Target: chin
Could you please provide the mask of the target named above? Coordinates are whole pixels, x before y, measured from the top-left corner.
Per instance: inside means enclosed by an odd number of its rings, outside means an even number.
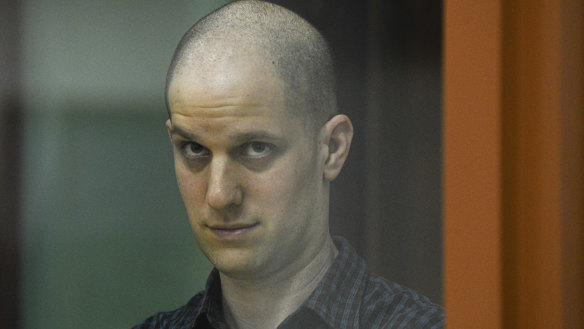
[[[202,250],[212,264],[223,274],[235,278],[247,278],[258,273],[258,262],[255,258],[252,250],[239,248],[213,248],[213,250]]]
[[[257,279],[261,278],[261,273],[258,267],[248,263],[239,262],[235,264],[231,263],[232,264],[219,263],[215,266],[219,272],[223,275],[232,279],[243,280],[250,280]]]

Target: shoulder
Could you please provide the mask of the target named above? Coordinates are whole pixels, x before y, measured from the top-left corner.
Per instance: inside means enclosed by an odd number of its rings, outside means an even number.
[[[386,280],[374,274],[369,274],[361,308],[361,317],[362,328],[404,328],[434,329],[443,328],[445,324],[444,311],[441,306],[432,302],[426,297],[407,287]]]
[[[202,308],[204,297],[204,292],[200,292],[190,299],[188,303],[173,311],[161,312],[150,317],[139,324],[133,327],[133,329],[175,329],[190,328],[190,326],[187,327],[188,324],[192,324]]]

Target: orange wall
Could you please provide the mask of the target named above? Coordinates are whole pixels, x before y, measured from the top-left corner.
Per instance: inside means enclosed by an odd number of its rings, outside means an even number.
[[[577,0],[479,2],[467,0],[446,0],[444,8],[444,182],[445,298],[449,328],[584,328],[584,210],[584,134],[583,3]]]
[[[501,12],[500,3],[485,1],[445,1],[444,46],[445,51],[444,86],[444,236],[445,303],[449,328],[500,328],[502,323],[501,268],[501,219],[502,207],[500,198],[502,186],[501,175],[501,81]]]

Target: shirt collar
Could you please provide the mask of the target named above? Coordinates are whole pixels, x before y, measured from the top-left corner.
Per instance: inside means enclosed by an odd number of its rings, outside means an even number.
[[[196,317],[194,329],[203,321],[206,321],[213,325],[213,327],[220,327],[219,323],[223,322],[222,311],[222,303],[220,278],[218,270],[215,267],[210,274],[207,280],[204,292],[204,297],[201,308]]]
[[[339,253],[323,278],[309,298],[302,306],[318,314],[331,328],[348,329],[359,328],[359,317],[361,302],[363,298],[366,283],[367,273],[365,262],[358,256],[356,252],[344,238],[336,236],[333,239]]]
[[[335,235],[333,240],[339,252],[332,265],[311,295],[292,316],[305,310],[310,310],[316,314],[332,328],[345,329],[352,329],[359,328],[359,314],[365,288],[367,274],[365,262],[358,256],[356,252],[344,238]],[[196,323],[206,320],[214,326],[223,327],[218,323],[223,323],[222,310],[220,277],[217,269],[213,269],[207,281],[202,306],[196,318]],[[206,315],[206,319],[202,318]]]

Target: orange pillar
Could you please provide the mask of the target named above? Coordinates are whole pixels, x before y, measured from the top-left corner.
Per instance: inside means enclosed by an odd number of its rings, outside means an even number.
[[[444,111],[444,186],[445,300],[449,328],[584,328],[584,41],[584,8],[581,0],[520,0],[489,2],[462,0],[445,0]]]
[[[501,240],[502,236],[501,221],[502,212],[501,195],[502,188],[501,165],[502,108],[501,5],[498,1],[445,0],[444,35],[444,175],[444,237],[445,303],[449,328],[500,328],[502,324],[502,261]]]

